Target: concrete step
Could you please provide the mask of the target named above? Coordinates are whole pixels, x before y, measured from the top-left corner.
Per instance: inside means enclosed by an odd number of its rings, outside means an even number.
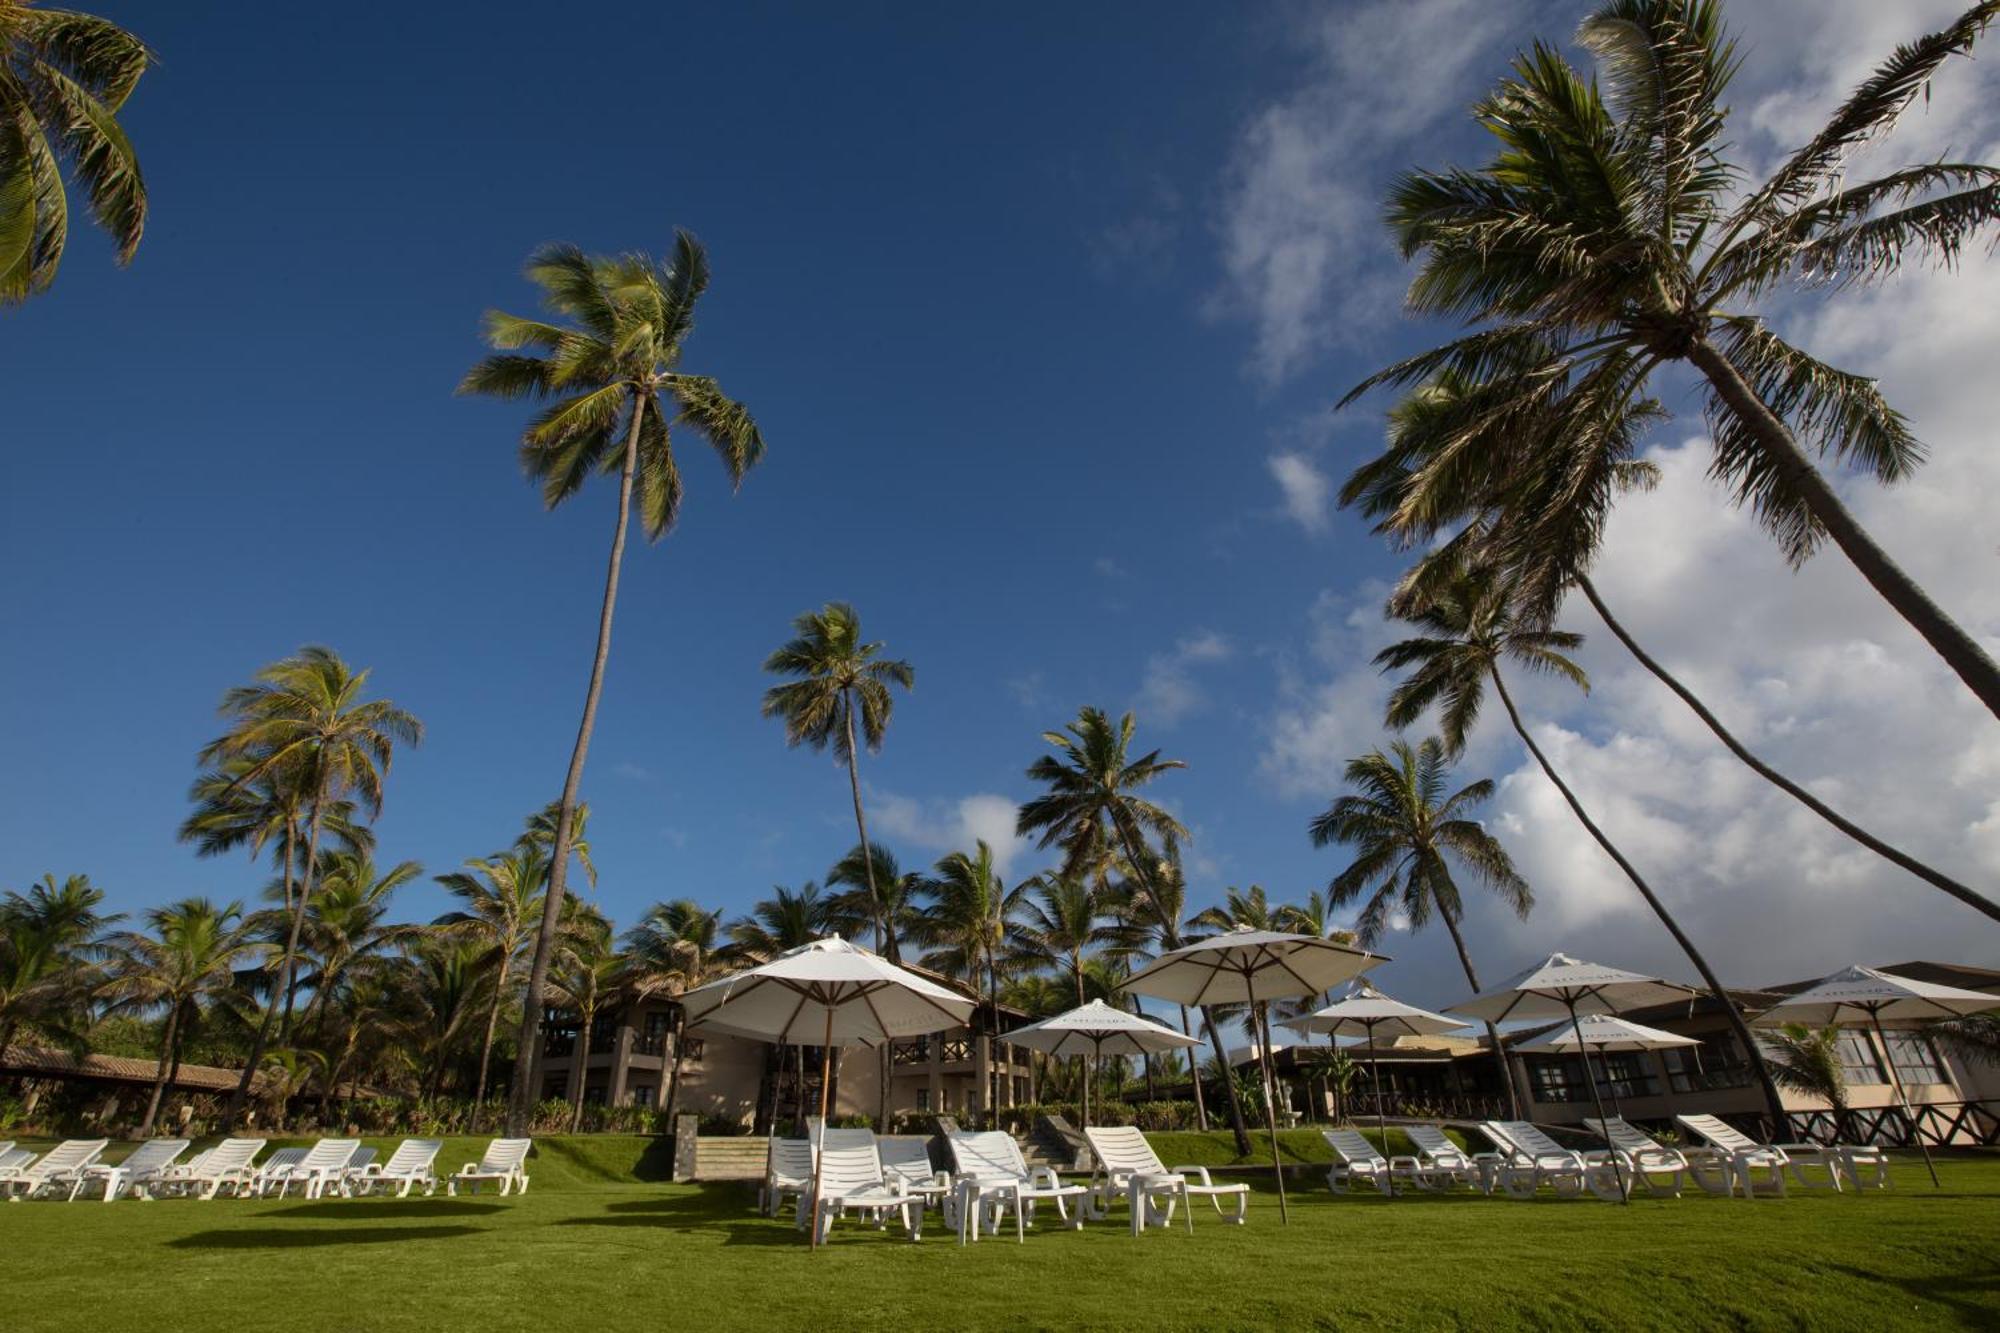
[[[695,1178],[704,1180],[762,1179],[767,1161],[768,1149],[766,1140],[759,1137],[737,1136],[701,1136],[696,1141]]]

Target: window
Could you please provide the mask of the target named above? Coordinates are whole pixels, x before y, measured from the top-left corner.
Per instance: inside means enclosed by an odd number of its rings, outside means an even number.
[[[1873,1045],[1866,1032],[1840,1031],[1837,1041],[1837,1054],[1844,1082],[1850,1086],[1883,1084],[1887,1081]]]
[[[1671,1089],[1678,1093],[1746,1087],[1753,1081],[1748,1066],[1731,1033],[1716,1033],[1704,1038],[1699,1047],[1669,1049],[1662,1053]]]
[[[665,1012],[656,1010],[645,1015],[642,1028],[635,1039],[632,1049],[635,1054],[658,1056],[664,1052],[669,1015]]]
[[[916,1109],[920,1112],[928,1112],[932,1109],[930,1103],[930,1091],[928,1087],[916,1089]]]
[[[1580,1067],[1574,1059],[1542,1059],[1531,1061],[1528,1066],[1534,1100],[1543,1103],[1566,1103],[1576,1101],[1587,1095],[1583,1087]]]
[[[562,1099],[566,1096],[567,1086],[567,1075],[558,1073],[548,1076],[545,1080],[542,1096],[544,1100],[553,1100]]]
[[[1885,1034],[1888,1052],[1896,1073],[1904,1084],[1941,1084],[1947,1082],[1942,1065],[1928,1039],[1917,1033],[1889,1032]]]
[[[652,1084],[635,1083],[628,1086],[628,1104],[636,1107],[649,1108],[655,1105],[657,1088]]]

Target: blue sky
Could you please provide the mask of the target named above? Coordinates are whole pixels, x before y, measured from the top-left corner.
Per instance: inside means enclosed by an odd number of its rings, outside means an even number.
[[[1346,756],[1377,740],[1375,588],[1398,564],[1324,493],[1375,440],[1373,410],[1336,422],[1326,408],[1351,381],[1423,336],[1394,309],[1402,277],[1372,217],[1391,171],[1477,150],[1462,109],[1531,35],[1568,33],[1576,5],[1308,8],[1122,5],[919,12],[886,6],[714,6],[674,23],[655,5],[407,7],[390,31],[347,10],[96,3],[162,52],[124,117],[144,162],[154,213],[135,265],[119,272],[96,233],[79,233],[53,293],[0,318],[8,417],[0,544],[9,651],[0,656],[0,886],[86,871],[126,910],[192,892],[253,897],[266,873],[242,860],[198,861],[172,837],[221,690],[304,642],[330,643],[429,728],[423,748],[397,756],[379,829],[382,860],[420,859],[433,874],[502,845],[559,786],[584,682],[613,502],[607,485],[547,514],[514,463],[519,407],[453,398],[486,306],[530,307],[520,262],[541,241],[664,251],[676,224],[707,242],[715,276],[687,356],[757,412],[770,454],[737,496],[690,438],[683,526],[660,546],[631,551],[587,788],[604,908],[622,922],[669,895],[740,910],[775,884],[817,879],[853,841],[841,772],[758,717],[761,661],[800,610],[844,598],[919,678],[863,773],[882,838],[909,864],[1005,826],[1042,732],[1088,704],[1140,710],[1141,740],[1189,763],[1157,791],[1195,831],[1196,898],[1251,881],[1297,899],[1342,866],[1304,835]],[[1499,809],[1550,902],[1603,872],[1499,735],[1467,761],[1509,781]],[[1633,716],[1547,699],[1612,812],[1643,837],[1676,801],[1646,786],[1654,761],[1617,758]],[[1624,948],[1606,961],[1668,962],[1641,921],[1581,890],[1537,936],[1491,921],[1494,977],[1557,945],[1557,924]],[[1457,997],[1444,939],[1389,942],[1419,1000]],[[1837,88],[1857,55],[1773,47],[1772,74]],[[1775,597],[1805,595],[1755,543],[1719,552],[1707,577],[1734,587],[1746,560]],[[1981,862],[1978,807],[1921,836]],[[1686,893],[1708,903],[1762,871],[1708,866]],[[1946,951],[1956,918],[1925,915],[1910,947]],[[1763,100],[1754,132],[1783,138],[1787,108]],[[1812,714],[1827,735],[1858,701],[1830,698]],[[443,906],[428,884],[401,901],[419,919]],[[1769,664],[1731,663],[1732,680],[1766,680]],[[1041,859],[1003,845],[1016,877]],[[1889,625],[1876,636],[1925,671]]]

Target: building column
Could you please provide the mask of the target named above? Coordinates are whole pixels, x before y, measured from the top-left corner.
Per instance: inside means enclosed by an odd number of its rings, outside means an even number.
[[[936,1033],[926,1037],[928,1103],[932,1114],[945,1113],[942,1065],[943,1033]]]
[[[607,1106],[615,1107],[624,1104],[631,1053],[636,1034],[629,1015],[623,1015],[617,1027],[611,1054],[612,1060],[607,1079]]]

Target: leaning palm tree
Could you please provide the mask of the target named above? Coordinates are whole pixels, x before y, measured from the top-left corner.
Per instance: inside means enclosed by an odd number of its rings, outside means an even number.
[[[220,707],[229,729],[204,749],[201,761],[227,768],[237,785],[250,787],[271,774],[295,775],[309,793],[304,861],[306,876],[293,903],[277,981],[224,1119],[232,1127],[260,1064],[281,1004],[289,1010],[298,945],[319,855],[320,837],[329,808],[353,799],[374,815],[382,810],[383,786],[396,744],[415,745],[422,741],[422,724],[390,701],[363,699],[370,671],[352,669],[329,648],[313,645],[260,670],[254,683],[227,691]]]
[[[690,233],[679,231],[672,264],[663,266],[644,254],[592,258],[570,245],[548,245],[531,256],[526,273],[542,290],[550,319],[532,319],[491,311],[486,318],[487,341],[498,350],[471,369],[458,391],[549,400],[523,433],[520,458],[551,509],[577,493],[594,470],[619,472],[619,495],[591,670],[557,813],[549,888],[529,974],[518,1044],[520,1052],[534,1050],[548,968],[557,942],[581,780],[602,689],[629,517],[636,501],[646,537],[655,542],[670,532],[679,512],[683,487],[672,448],[671,426],[684,425],[709,440],[735,486],[764,453],[763,439],[747,410],[724,394],[714,378],[680,370],[680,358],[709,275],[705,252]],[[521,1134],[532,1105],[531,1060],[517,1060],[509,1112],[509,1134]]]
[[[721,912],[707,909],[689,898],[655,903],[626,935],[627,955],[626,984],[635,998],[661,997],[673,999],[708,980],[715,965]],[[657,1109],[670,1126],[677,1104],[685,1044],[685,1011],[677,1002],[672,1007],[674,1051],[668,1077],[659,1085]]]
[[[189,898],[145,913],[151,935],[125,931],[110,940],[114,960],[105,994],[114,1007],[163,1013],[158,1069],[138,1134],[141,1139],[151,1136],[167,1089],[176,1078],[185,1041],[206,1006],[223,1002],[234,988],[236,967],[258,949],[240,902],[218,905],[207,898]],[[261,1052],[252,1072],[262,1064]]]
[[[1839,1053],[1840,1028],[1836,1024],[1816,1029],[1804,1024],[1789,1023],[1762,1033],[1766,1057],[1774,1078],[1785,1088],[1821,1099],[1828,1104],[1833,1120],[1835,1141],[1839,1141],[1846,1127],[1848,1110],[1846,1084]]]
[[[1658,367],[1684,361],[1704,380],[1714,466],[1796,565],[1828,539],[1994,713],[2000,714],[2000,666],[1863,529],[1812,455],[1895,482],[1921,464],[1923,448],[1871,379],[1821,362],[1779,336],[1759,312],[1758,301],[1791,287],[1875,281],[1918,259],[1947,266],[2000,217],[2000,167],[1938,160],[1851,182],[1845,172],[1852,151],[1887,134],[1947,60],[1967,53],[2000,13],[2000,0],[1980,0],[1945,28],[1895,49],[1806,144],[1751,186],[1725,156],[1728,109],[1722,100],[1738,62],[1714,0],[1612,0],[1583,22],[1577,39],[1598,57],[1599,82],[1585,80],[1556,49],[1538,44],[1473,112],[1500,144],[1486,167],[1408,173],[1392,189],[1387,215],[1405,255],[1422,258],[1408,300],[1415,313],[1459,318],[1480,327],[1453,342],[1389,366],[1347,394],[1348,402],[1373,385],[1419,383],[1445,370],[1494,387],[1482,419],[1421,477],[1405,508],[1412,527],[1449,518],[1473,494],[1500,503],[1545,437],[1503,429],[1510,420],[1537,416],[1555,402],[1586,437],[1641,395]],[[1574,571],[1557,569],[1531,589],[1545,616]]]
[[[100,912],[105,895],[83,875],[68,876],[61,884],[47,874],[24,895],[10,890],[0,901],[0,1055],[6,1051],[23,1028],[64,1041],[80,1041],[87,1022],[90,990],[101,978],[98,963],[106,951],[100,937],[107,926],[123,918]]]
[[[65,169],[85,190],[92,216],[114,241],[118,263],[129,263],[141,241],[147,216],[147,195],[136,154],[116,117],[154,57],[138,38],[107,20],[69,11],[37,8],[31,0],[0,0],[0,306],[16,304],[50,287],[68,241],[69,205],[63,179]]]
[[[1413,933],[1435,919],[1445,926],[1472,991],[1481,987],[1460,926],[1465,910],[1455,869],[1495,894],[1507,908],[1524,920],[1533,906],[1533,893],[1498,840],[1470,814],[1496,790],[1493,781],[1484,778],[1447,794],[1450,775],[1446,746],[1436,738],[1425,738],[1416,748],[1401,739],[1350,761],[1344,777],[1354,791],[1339,797],[1308,828],[1315,846],[1342,845],[1354,848],[1354,861],[1328,885],[1328,897],[1335,906],[1366,898],[1355,927],[1360,945],[1371,948],[1399,916]],[[1513,1116],[1519,1119],[1521,1104],[1496,1027],[1488,1022],[1487,1031]]]
[[[984,1036],[997,1041],[1000,961],[1010,944],[1019,940],[1017,918],[1025,891],[1024,886],[1007,887],[998,871],[990,844],[981,838],[973,853],[953,852],[938,861],[924,887],[928,901],[917,920],[916,937],[929,948],[922,960],[925,966],[964,977],[974,990],[984,994],[991,1031]],[[991,1086],[980,1087],[980,1111],[993,1110]],[[1001,1085],[1009,1091],[1004,1100],[1011,1104],[1011,1079]]]
[[[471,1131],[476,1131],[483,1112],[495,1039],[502,1010],[509,998],[512,973],[532,938],[541,915],[548,863],[544,851],[525,837],[508,851],[466,861],[464,869],[435,877],[439,883],[465,906],[437,918],[436,926],[484,945],[493,976],[474,1092]]]
[[[1388,698],[1387,723],[1401,729],[1436,708],[1448,758],[1460,754],[1482,709],[1488,683],[1499,698],[1519,739],[1591,837],[1621,870],[1690,961],[1724,1011],[1757,1076],[1775,1124],[1784,1124],[1781,1099],[1743,1014],[1700,951],[1641,873],[1599,826],[1535,740],[1508,691],[1500,668],[1503,661],[1543,674],[1555,675],[1588,690],[1588,676],[1565,654],[1582,642],[1580,634],[1537,628],[1521,620],[1507,584],[1491,570],[1471,566],[1432,590],[1428,600],[1400,605],[1400,614],[1426,633],[1394,643],[1377,654],[1374,662],[1385,670],[1411,668]]]

